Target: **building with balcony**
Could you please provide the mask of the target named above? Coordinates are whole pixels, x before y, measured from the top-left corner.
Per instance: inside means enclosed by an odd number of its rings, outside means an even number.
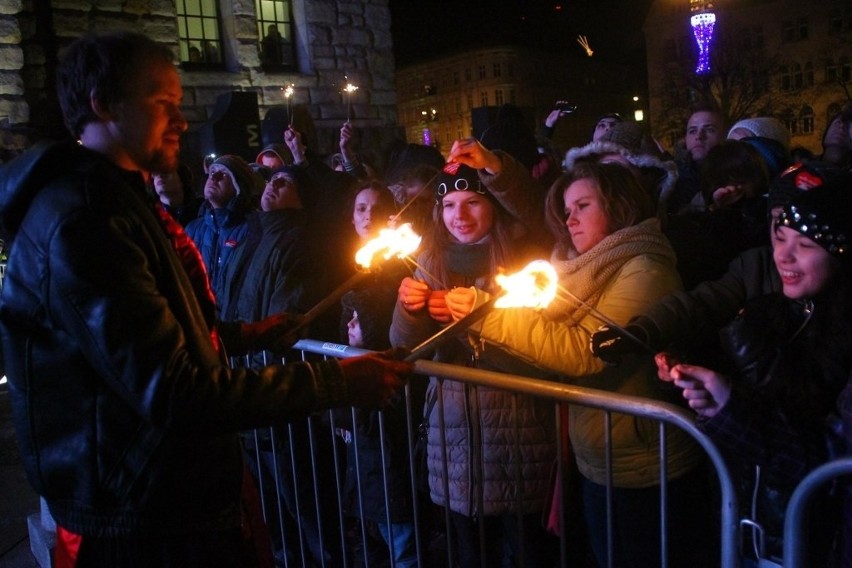
[[[822,0],[806,3],[788,0],[655,0],[645,22],[651,129],[659,139],[671,147],[683,136],[690,105],[709,96],[719,105],[730,124],[739,119],[754,116],[775,116],[783,121],[792,134],[791,145],[803,147],[817,154],[821,153],[821,138],[830,120],[850,98],[850,82],[852,78],[852,3],[847,0]],[[698,50],[690,23],[692,14],[711,11],[715,14],[714,36],[710,48],[710,70],[705,74],[695,73]]]

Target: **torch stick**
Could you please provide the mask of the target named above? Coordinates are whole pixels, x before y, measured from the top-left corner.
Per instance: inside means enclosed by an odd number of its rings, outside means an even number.
[[[452,336],[457,332],[463,331],[487,315],[497,301],[503,294],[497,294],[463,317],[448,325],[413,349],[404,359],[406,362],[413,362],[424,357],[429,354],[432,350]]]
[[[656,350],[630,332],[624,327],[618,324],[593,306],[584,301],[572,293],[561,285],[557,288],[571,299],[589,310],[592,315],[618,332],[628,339],[632,341],[646,352],[656,356]]]
[[[350,290],[372,273],[369,271],[358,271],[337,288],[306,312],[299,322],[290,333],[295,333],[302,330],[319,316],[333,306],[339,303],[340,299]]]

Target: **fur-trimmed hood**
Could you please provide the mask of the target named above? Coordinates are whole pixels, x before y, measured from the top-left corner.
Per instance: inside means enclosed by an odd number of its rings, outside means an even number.
[[[643,171],[655,170],[659,172],[655,187],[649,188],[658,203],[658,211],[664,211],[668,197],[674,189],[678,177],[677,166],[673,160],[662,160],[654,155],[634,153],[615,143],[604,141],[596,141],[580,147],[573,148],[567,151],[563,165],[564,170],[571,170],[578,161],[598,161],[603,155],[617,154],[623,156],[629,163]],[[647,181],[643,179],[643,184]]]

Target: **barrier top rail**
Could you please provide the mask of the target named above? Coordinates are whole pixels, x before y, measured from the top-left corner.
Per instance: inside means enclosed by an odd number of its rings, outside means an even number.
[[[692,414],[673,404],[563,383],[421,359],[415,362],[415,372],[420,375],[440,377],[570,403],[579,404],[603,410],[646,417],[674,425],[689,433],[703,448],[711,460],[718,474],[722,499],[721,510],[722,566],[731,567],[739,566],[738,549],[738,512],[735,488],[724,459],[716,446],[696,425]],[[296,349],[327,356],[343,358],[370,352],[343,345],[304,338],[294,345]]]

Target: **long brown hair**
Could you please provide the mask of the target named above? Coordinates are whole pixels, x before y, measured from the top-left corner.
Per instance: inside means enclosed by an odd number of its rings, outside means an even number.
[[[432,217],[433,223],[424,236],[424,243],[421,261],[425,270],[437,280],[434,284],[442,286],[450,285],[450,271],[447,265],[445,253],[451,244],[457,243],[446,227],[443,218],[443,200],[439,198],[433,208]],[[512,230],[513,219],[506,210],[489,196],[482,198],[491,204],[494,210],[492,224],[488,232],[490,253],[490,276],[495,275],[499,269],[513,266],[516,261],[517,254],[513,245]]]
[[[571,237],[566,225],[567,215],[565,211],[564,192],[574,182],[583,179],[591,180],[600,191],[602,205],[608,222],[608,230],[609,234],[638,223],[655,215],[653,202],[636,177],[627,167],[616,163],[600,163],[584,162],[576,164],[570,171],[564,173],[551,185],[546,200],[546,219],[550,230],[558,242],[563,245],[571,245]]]

